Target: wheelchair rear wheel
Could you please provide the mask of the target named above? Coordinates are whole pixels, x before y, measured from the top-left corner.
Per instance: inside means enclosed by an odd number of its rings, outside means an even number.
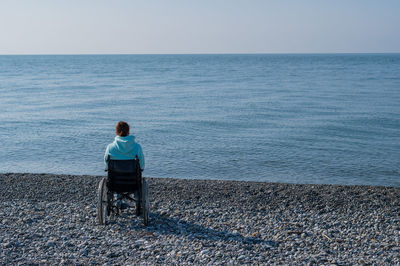
[[[107,216],[109,216],[110,212],[109,200],[108,195],[108,190],[106,182],[106,177],[103,177],[99,184],[98,191],[97,215],[98,223],[101,225],[105,225]]]
[[[144,221],[144,225],[147,226],[149,222],[150,202],[149,204],[148,193],[148,186],[147,182],[145,178],[142,178],[142,184],[141,188],[142,188],[141,194],[142,202],[141,204],[143,217]]]

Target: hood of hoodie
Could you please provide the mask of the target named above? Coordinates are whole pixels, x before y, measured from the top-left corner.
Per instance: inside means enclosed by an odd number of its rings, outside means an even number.
[[[116,149],[121,152],[126,153],[130,153],[135,147],[135,137],[132,135],[130,135],[125,137],[117,136],[115,137],[113,145],[115,149]]]

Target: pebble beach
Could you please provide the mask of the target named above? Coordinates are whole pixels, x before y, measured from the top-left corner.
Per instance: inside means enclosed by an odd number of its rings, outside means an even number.
[[[135,215],[134,209],[128,209],[104,226],[98,225],[96,217],[97,189],[101,176],[78,176],[68,175],[7,173],[0,176],[0,264],[15,265],[29,264],[34,265],[89,265],[146,265],[163,264],[184,265],[188,264],[203,265],[269,264],[332,265],[360,264],[393,265],[400,264],[400,187],[389,187],[290,184],[234,181],[148,178],[151,207],[150,224],[145,228],[142,218]]]

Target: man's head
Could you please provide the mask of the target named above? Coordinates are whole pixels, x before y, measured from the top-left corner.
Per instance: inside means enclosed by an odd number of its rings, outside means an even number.
[[[129,124],[123,121],[121,121],[117,123],[116,128],[116,135],[123,137],[125,137],[129,135]]]

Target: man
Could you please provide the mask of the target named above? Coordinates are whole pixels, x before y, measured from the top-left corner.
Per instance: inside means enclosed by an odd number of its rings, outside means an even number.
[[[135,142],[135,138],[133,135],[129,135],[129,128],[130,130],[129,124],[123,121],[119,121],[116,126],[116,135],[113,143],[109,144],[106,149],[104,159],[106,166],[108,163],[108,159],[119,160],[126,160],[133,159],[138,156],[140,164],[140,168],[144,171],[145,163],[144,157],[141,145]]]

